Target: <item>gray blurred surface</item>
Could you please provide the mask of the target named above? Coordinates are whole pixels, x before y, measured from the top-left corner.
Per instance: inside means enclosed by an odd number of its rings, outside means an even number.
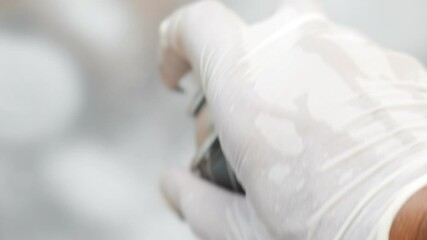
[[[31,239],[101,239],[127,239],[186,240],[196,239],[185,224],[170,212],[163,200],[158,188],[158,179],[161,171],[170,165],[188,166],[195,151],[193,123],[186,110],[192,96],[170,92],[159,81],[157,70],[157,28],[160,21],[177,7],[189,2],[182,0],[161,0],[157,1],[133,0],[124,1],[110,0],[45,0],[31,1],[22,0],[18,1],[0,1],[1,38],[8,36],[10,30],[22,37],[22,33],[39,36],[57,47],[65,59],[71,59],[79,74],[69,81],[82,82],[82,89],[75,94],[81,96],[81,104],[59,116],[56,111],[50,113],[42,112],[29,102],[23,104],[33,111],[46,114],[39,119],[58,123],[58,127],[36,140],[18,142],[0,141],[0,239],[10,240]],[[395,49],[405,51],[427,61],[427,31],[424,26],[427,20],[423,11],[427,6],[427,2],[420,0],[399,1],[371,0],[323,0],[327,12],[339,22],[353,26],[385,45]],[[255,22],[272,13],[279,1],[245,0],[224,0],[249,22]],[[75,101],[70,87],[56,86],[55,92],[66,89],[69,96],[63,94],[53,100],[48,98],[37,98],[41,101],[58,102],[57,107],[66,106],[67,101]],[[11,81],[20,81],[32,71],[20,71],[13,76],[0,75],[0,83],[13,89],[18,89]],[[35,87],[16,90],[24,96],[47,93],[45,89]],[[23,123],[12,121],[17,129],[33,125],[31,117]],[[61,115],[73,114],[72,122],[62,125]],[[0,94],[0,105],[2,109],[15,102],[6,100]],[[37,86],[50,86],[45,76]],[[7,56],[0,56],[0,62],[9,60]],[[9,113],[0,109],[0,117]],[[46,76],[57,77],[47,70]],[[41,71],[34,63],[34,72]]]

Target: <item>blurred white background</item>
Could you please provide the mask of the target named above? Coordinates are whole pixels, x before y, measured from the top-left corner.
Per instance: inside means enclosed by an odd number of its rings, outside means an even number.
[[[178,7],[191,2],[187,0],[0,0],[0,239],[9,240],[67,239],[126,240],[146,239],[165,240],[190,240],[195,239],[186,225],[169,211],[158,190],[158,178],[161,171],[169,165],[187,166],[195,152],[193,120],[187,115],[187,108],[192,96],[170,92],[162,86],[157,73],[157,29],[160,21]],[[384,45],[412,54],[427,63],[426,0],[391,1],[387,0],[322,0],[326,11],[338,22],[352,26]],[[223,0],[249,22],[255,22],[272,13],[280,0]]]

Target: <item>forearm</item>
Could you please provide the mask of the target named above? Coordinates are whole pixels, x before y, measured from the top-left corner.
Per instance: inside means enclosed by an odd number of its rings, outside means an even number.
[[[424,187],[410,198],[403,206],[398,213],[395,218],[390,232],[390,240],[423,240],[427,239],[427,187]]]

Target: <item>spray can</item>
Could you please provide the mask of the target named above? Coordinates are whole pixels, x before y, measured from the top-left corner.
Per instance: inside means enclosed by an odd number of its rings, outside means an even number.
[[[191,166],[192,171],[198,174],[202,178],[228,190],[238,193],[243,194],[245,193],[240,183],[239,183],[233,170],[229,164],[222,150],[220,142],[211,120],[209,114],[205,114],[204,123],[202,127],[199,127],[198,131],[203,131],[198,133],[198,149]],[[190,113],[194,118],[199,118],[202,113],[208,111],[206,100],[201,90],[195,96],[191,106],[190,107]]]

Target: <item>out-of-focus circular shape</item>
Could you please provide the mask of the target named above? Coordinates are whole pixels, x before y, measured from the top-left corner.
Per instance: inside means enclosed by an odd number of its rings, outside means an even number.
[[[45,8],[44,12],[48,11],[50,16],[57,20],[68,33],[82,40],[85,44],[89,44],[93,48],[100,48],[103,50],[110,50],[121,46],[126,43],[132,24],[131,15],[129,10],[125,1],[111,0],[41,0],[38,5],[39,8]]]
[[[144,31],[146,23],[137,17],[128,0],[40,0],[36,1],[26,0],[32,13],[40,28],[59,39],[72,49],[90,77],[88,84],[89,99],[86,106],[95,111],[88,111],[87,118],[96,121],[102,118],[102,123],[97,126],[101,128],[111,122],[126,119],[124,115],[132,112],[131,108],[141,102],[141,90],[149,79],[146,73],[156,65],[151,52],[155,48],[146,46],[146,36]],[[105,128],[113,129],[112,125]]]
[[[42,166],[42,172],[47,192],[69,215],[74,217],[85,224],[96,226],[115,231],[132,226],[141,214],[140,210],[144,203],[144,197],[141,192],[141,183],[137,175],[123,163],[123,156],[119,156],[105,147],[94,142],[83,140],[72,144],[69,144],[54,151],[47,156]]]
[[[82,91],[82,80],[77,67],[65,50],[40,37],[11,33],[0,30],[0,145],[16,145],[42,142],[63,132],[76,118],[80,110],[83,96]]]

